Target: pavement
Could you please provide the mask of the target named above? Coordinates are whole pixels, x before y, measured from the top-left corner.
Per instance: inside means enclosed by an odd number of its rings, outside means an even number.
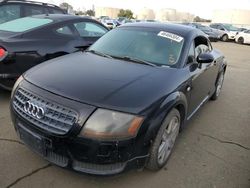
[[[123,188],[127,187],[146,188],[154,187],[187,188],[250,188],[250,46],[231,43],[227,43],[217,42],[212,45],[224,53],[229,63],[222,92],[220,98],[216,101],[210,101],[200,109],[180,135],[173,153],[168,163],[165,168],[158,172],[152,172],[145,169],[142,171],[133,170],[119,175],[108,177],[99,177],[76,173],[50,164],[39,156],[30,151],[19,139],[16,134],[10,120],[9,109],[9,103],[10,93],[0,90],[0,188],[19,187],[24,188],[34,187],[38,188],[55,187],[65,188],[72,187],[76,188],[81,187],[89,188],[96,187],[109,188],[116,187]]]

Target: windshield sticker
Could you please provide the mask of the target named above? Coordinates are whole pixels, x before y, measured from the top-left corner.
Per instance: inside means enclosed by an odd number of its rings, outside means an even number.
[[[175,34],[163,31],[161,31],[158,33],[158,37],[159,36],[173,40],[177,42],[181,42],[183,39],[183,37],[176,35]]]

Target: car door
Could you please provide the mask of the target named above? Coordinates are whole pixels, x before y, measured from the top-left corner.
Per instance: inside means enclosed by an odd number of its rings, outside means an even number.
[[[189,103],[188,112],[188,116],[190,117],[197,111],[201,104],[207,100],[208,100],[214,91],[215,87],[215,84],[218,72],[218,66],[215,62],[209,63],[200,64],[197,62],[197,58],[199,54],[204,52],[213,54],[213,49],[211,49],[210,43],[206,38],[202,36],[203,37],[197,37],[194,42],[194,47],[191,47],[191,51],[193,48],[195,57],[192,63],[189,64],[190,68],[191,81],[190,92]]]
[[[78,33],[80,38],[81,44],[78,46],[81,48],[85,49],[85,48],[90,46],[91,45],[102,36],[109,31],[108,30],[108,29],[102,25],[96,22],[90,21],[81,21],[79,22],[75,22],[73,25]]]

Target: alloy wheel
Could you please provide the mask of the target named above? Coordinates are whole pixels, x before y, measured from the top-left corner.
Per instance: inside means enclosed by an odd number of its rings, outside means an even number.
[[[219,78],[218,81],[216,89],[216,96],[218,97],[220,94],[224,80],[224,75],[225,74],[221,73]]]
[[[180,121],[178,117],[174,116],[171,120],[168,126],[164,131],[158,151],[158,162],[160,165],[166,162],[166,161],[170,155],[174,145],[176,139],[179,132],[180,125]]]

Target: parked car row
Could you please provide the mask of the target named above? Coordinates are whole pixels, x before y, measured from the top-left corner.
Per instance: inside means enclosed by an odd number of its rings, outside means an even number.
[[[159,22],[155,20],[145,20],[133,19],[129,19],[125,17],[119,17],[115,19],[112,19],[107,16],[103,16],[98,19],[98,20],[106,26],[111,29],[112,29],[121,25],[128,23],[146,22]]]
[[[207,34],[210,40],[213,41],[223,40],[223,38],[225,34],[225,32],[215,29],[212,28],[208,26],[203,25],[199,23],[181,23],[188,26],[194,27],[200,30],[206,34]]]
[[[210,40],[212,41],[216,41],[220,40],[225,42],[231,40],[233,40],[238,43],[243,44],[250,44],[250,30],[249,30],[245,28],[239,28],[232,26],[234,25],[229,24],[215,23],[211,24],[208,26],[203,25],[199,23],[182,23],[182,24],[197,28],[198,29],[202,31],[206,34],[207,34]]]

